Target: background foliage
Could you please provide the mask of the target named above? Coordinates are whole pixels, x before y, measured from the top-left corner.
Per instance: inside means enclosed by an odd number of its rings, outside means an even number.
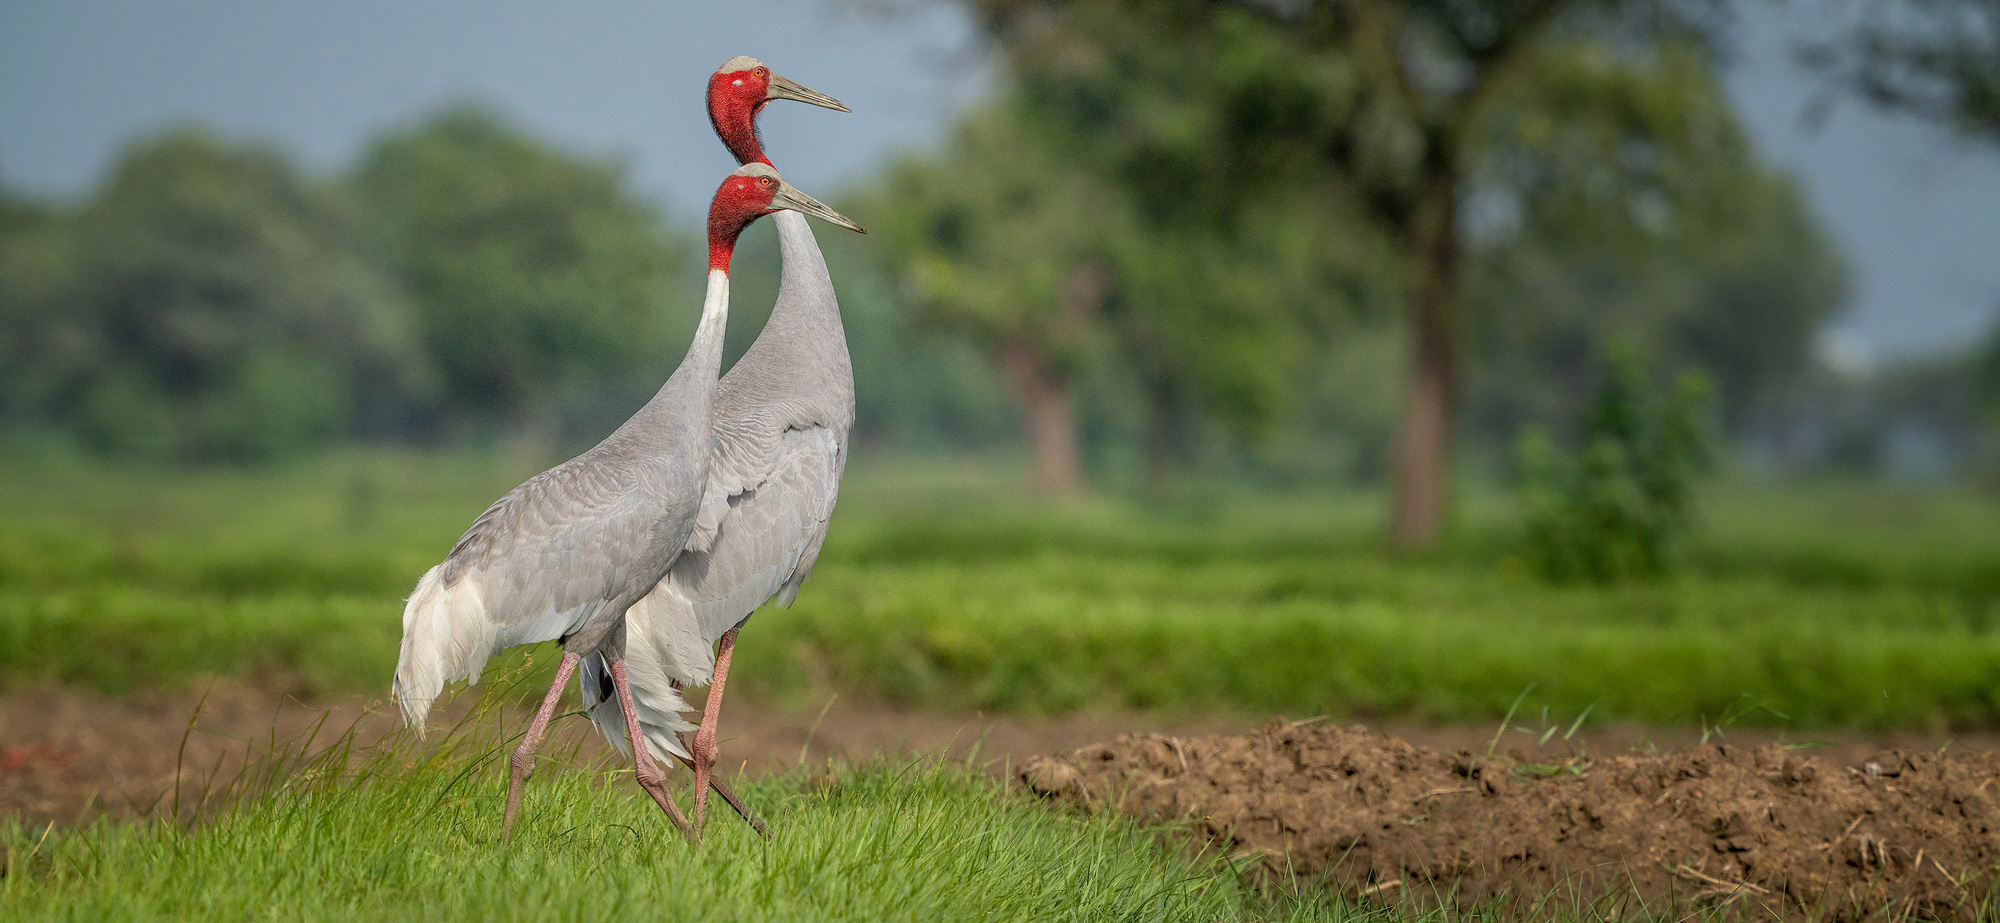
[[[902,157],[840,200],[879,234],[859,241],[826,239],[856,356],[863,446],[915,451],[1032,451],[1044,486],[1167,489],[1177,478],[1223,476],[1272,484],[1378,483],[1393,471],[1416,345],[1410,306],[1425,286],[1413,216],[1442,130],[1458,152],[1449,293],[1460,469],[1510,476],[1518,434],[1536,424],[1571,446],[1613,337],[1641,343],[1651,378],[1687,366],[1712,376],[1722,444],[1778,469],[1962,471],[1993,455],[1995,345],[1862,380],[1819,360],[1818,335],[1848,296],[1846,266],[1793,182],[1751,148],[1717,83],[1716,3],[1493,3],[1509,62],[1489,86],[1472,78],[1501,54],[1458,6],[1380,1],[1302,4],[1290,13],[1238,2],[995,2],[972,5],[1002,66],[993,94],[940,150]],[[264,459],[344,440],[516,442],[544,461],[589,443],[636,407],[680,356],[698,287],[690,207],[667,212],[638,194],[617,162],[567,151],[478,106],[458,104],[384,133],[345,170],[311,176],[282,152],[186,128],[139,140],[87,198],[49,203],[0,193],[0,431],[30,438],[53,433],[113,456],[201,462]],[[1833,74],[1877,98],[1977,129],[1982,77],[1955,38],[1906,17],[1820,50]],[[732,352],[753,337],[776,280],[768,229],[756,229],[740,254]],[[1936,0],[1912,8],[1990,26],[1980,2]],[[1914,84],[1891,94],[1887,68],[1956,103],[1918,104]]]

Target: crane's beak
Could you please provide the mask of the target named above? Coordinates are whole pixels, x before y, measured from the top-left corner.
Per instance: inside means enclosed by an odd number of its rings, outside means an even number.
[[[772,207],[790,209],[809,215],[819,217],[834,224],[865,234],[866,230],[850,219],[840,214],[781,180],[779,189],[773,198]]]
[[[852,112],[849,108],[833,98],[809,89],[800,84],[771,72],[768,79],[766,100],[777,99],[789,99],[844,112]]]

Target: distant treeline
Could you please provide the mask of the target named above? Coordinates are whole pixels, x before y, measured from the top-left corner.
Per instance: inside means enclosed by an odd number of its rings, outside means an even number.
[[[1738,442],[1788,464],[1892,455],[1898,425],[1963,435],[1980,415],[1970,359],[1861,384],[1814,360],[1814,338],[1847,296],[1847,271],[1793,181],[1755,156],[1716,82],[1708,56],[1685,32],[1560,31],[1541,37],[1464,130],[1445,237],[1421,222],[1429,117],[1405,111],[1348,39],[1311,39],[1259,7],[1193,4],[1163,21],[1111,1],[1051,5],[1030,23],[1004,2],[981,14],[1008,70],[992,100],[970,112],[943,151],[897,161],[837,202],[878,234],[820,236],[841,295],[855,365],[863,446],[1032,450],[1045,488],[1164,479],[1188,468],[1286,481],[1384,477],[1415,377],[1412,303],[1444,299],[1451,415],[1472,463],[1504,468],[1524,423],[1570,432],[1602,371],[1605,342],[1634,342],[1655,377],[1702,368],[1715,382],[1715,421]],[[137,141],[90,195],[60,204],[0,195],[0,426],[58,435],[111,454],[189,461],[264,459],[346,438],[431,442],[511,438],[567,450],[597,439],[638,406],[680,358],[697,312],[700,260],[693,213],[668,221],[613,161],[570,153],[479,107],[459,105],[380,137],[338,176],[308,176],[284,152],[187,128]],[[762,227],[737,255],[730,356],[755,336],[776,291],[776,246]]]
[[[183,129],[137,142],[86,200],[61,207],[7,206],[0,262],[0,412],[17,425],[51,426],[106,452],[190,460],[254,460],[349,435],[424,438],[490,421],[534,426],[552,418],[565,387],[581,381],[621,381],[670,347],[671,310],[687,252],[611,164],[559,152],[477,109],[460,108],[379,140],[347,174],[328,180],[305,176],[284,152]]]

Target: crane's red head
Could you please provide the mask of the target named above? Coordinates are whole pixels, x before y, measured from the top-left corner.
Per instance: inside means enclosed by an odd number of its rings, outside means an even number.
[[[785,182],[775,169],[764,163],[753,162],[740,167],[724,180],[712,200],[708,223],[709,253],[709,270],[727,272],[736,240],[745,227],[758,218],[782,209],[789,209],[816,216],[846,228],[866,233],[860,226]]]
[[[707,105],[712,124],[717,134],[740,163],[770,163],[762,150],[754,122],[764,104],[775,99],[791,99],[845,112],[850,110],[838,101],[773,73],[757,59],[746,56],[737,56],[724,63],[712,76],[708,86]]]

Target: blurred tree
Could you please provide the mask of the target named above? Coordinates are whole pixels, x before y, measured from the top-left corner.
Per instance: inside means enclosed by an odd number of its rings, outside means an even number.
[[[691,245],[666,235],[658,216],[630,188],[622,167],[548,148],[487,110],[462,104],[373,144],[352,180],[364,216],[369,250],[413,299],[425,350],[441,373],[443,408],[451,419],[500,419],[542,450],[552,450],[557,433],[556,397],[566,389],[656,374],[655,383],[677,362],[674,332],[692,325],[692,314],[676,301]]]
[[[1281,4],[1215,0],[977,0],[975,7],[1021,77],[1027,94],[1101,149],[1137,193],[1146,221],[1186,216],[1209,224],[1247,202],[1330,171],[1344,178],[1371,216],[1407,253],[1413,353],[1396,476],[1392,537],[1404,548],[1435,542],[1443,522],[1447,462],[1461,376],[1461,252],[1467,179],[1478,170],[1482,124],[1494,100],[1529,78],[1529,60],[1551,46],[1582,42],[1644,47],[1657,36],[1702,23],[1721,5],[1715,0],[1323,0]]]
[[[1808,45],[1803,51],[1805,60],[1872,104],[1930,119],[1990,145],[2000,145],[2000,0],[1901,0],[1862,6],[1860,20],[1844,35]],[[1991,423],[1989,437],[2000,447],[2000,322],[1996,324],[1982,361],[1975,359],[1972,366],[1989,370],[1976,378]]]
[[[29,379],[25,392],[89,444],[108,451],[183,459],[259,459],[334,435],[351,421],[356,395],[372,389],[394,389],[422,375],[389,289],[355,254],[351,229],[333,200],[301,179],[282,155],[262,148],[226,146],[199,130],[180,130],[141,144],[124,155],[101,190],[73,218],[32,217],[27,239],[7,248],[5,298],[18,306],[6,322],[21,325],[32,354],[15,375]]]
[[[912,452],[984,450],[1018,444],[1018,411],[1003,376],[964,332],[927,323],[916,315],[920,306],[904,296],[878,229],[867,235],[821,235],[821,243],[840,302],[854,368],[856,392],[855,443],[868,449],[889,447]],[[836,207],[847,214],[864,216],[863,224],[876,229],[871,210],[879,201],[857,196],[858,201],[840,200]],[[753,245],[738,258],[749,265],[777,269],[775,233],[764,256]]]
[[[1467,234],[1466,290],[1478,359],[1469,422],[1503,443],[1526,422],[1576,419],[1598,353],[1611,334],[1642,344],[1664,365],[1701,367],[1717,380],[1725,421],[1739,428],[1772,404],[1805,369],[1814,334],[1847,296],[1845,267],[1790,180],[1757,162],[1703,56],[1685,45],[1671,43],[1616,61],[1588,45],[1551,49],[1530,61],[1532,91],[1501,94],[1484,125],[1479,172],[1469,179],[1472,221]]]
[[[1899,0],[1861,5],[1859,20],[1848,34],[1804,48],[1805,59],[1872,103],[1928,118],[1990,143],[2000,143],[2000,0]]]
[[[1237,10],[1167,4],[1135,16],[1117,2],[982,5],[988,26],[1013,63],[1016,104],[1066,161],[1094,174],[1105,191],[1125,203],[1124,222],[1110,248],[1111,294],[1104,311],[1113,357],[1131,370],[1144,412],[1144,456],[1153,484],[1190,451],[1199,423],[1212,419],[1239,433],[1271,436],[1271,424],[1289,412],[1314,337],[1338,328],[1382,283],[1371,270],[1386,254],[1340,177],[1284,171],[1285,164],[1232,155],[1233,119],[1261,117],[1233,108],[1248,84],[1282,71],[1283,39]]]
[[[10,195],[0,184],[0,424],[23,426],[50,411],[56,386],[73,372],[77,342],[75,316],[59,307],[59,297],[73,279],[67,223],[56,209]]]
[[[1033,448],[1035,488],[1047,496],[1073,493],[1081,487],[1074,380],[1077,364],[1095,348],[1101,310],[1109,294],[1110,242],[1118,239],[1123,204],[1105,183],[1054,154],[1015,108],[1003,102],[966,121],[946,156],[935,161],[906,160],[891,170],[876,201],[864,206],[899,266],[912,298],[930,322],[969,334],[1001,369],[1024,414]]]
[[[1325,215],[1326,196],[1280,196],[1234,208],[1221,224],[1203,216],[1180,220],[1148,218],[1153,211],[1175,206],[1136,195],[1099,151],[1079,148],[1062,137],[1070,128],[1021,94],[1011,93],[969,118],[946,155],[935,161],[908,161],[890,175],[869,211],[926,320],[973,336],[1003,371],[1023,410],[1036,457],[1036,484],[1044,493],[1070,493],[1080,485],[1078,378],[1085,366],[1129,377],[1137,396],[1147,481],[1158,486],[1189,453],[1199,424],[1213,420],[1239,432],[1255,432],[1284,409],[1298,362],[1308,354],[1300,335],[1300,315],[1342,301],[1344,281],[1325,262],[1340,249],[1326,238],[1353,234]]]
[[[1975,428],[1975,443],[1971,452],[1975,465],[1991,484],[2000,488],[2000,322],[1996,322],[1983,347],[1974,359],[1974,370],[1976,414],[1984,425],[1981,433]]]

